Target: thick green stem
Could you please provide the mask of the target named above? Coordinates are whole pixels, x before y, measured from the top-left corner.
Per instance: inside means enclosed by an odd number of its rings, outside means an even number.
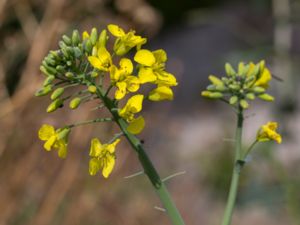
[[[143,168],[144,172],[147,176],[155,189],[173,225],[184,225],[184,222],[170,195],[164,183],[161,179],[159,175],[148,156],[144,150],[142,145],[139,139],[134,135],[128,132],[126,128],[127,124],[125,120],[119,116],[117,111],[115,109],[117,108],[114,102],[102,93],[100,89],[98,89],[97,94],[102,100],[105,105],[111,113],[115,121],[119,126],[122,131],[130,144],[138,155],[139,160]]]
[[[225,210],[222,222],[222,225],[230,225],[232,217],[233,211],[235,205],[238,187],[239,181],[240,172],[243,166],[244,162],[245,161],[241,160],[242,154],[241,143],[242,137],[243,117],[243,112],[241,108],[240,108],[238,112],[238,117],[235,141],[235,154],[234,167],[233,169],[231,181],[229,193]]]

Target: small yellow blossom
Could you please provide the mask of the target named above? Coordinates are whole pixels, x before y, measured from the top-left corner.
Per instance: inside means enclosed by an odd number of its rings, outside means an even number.
[[[115,150],[116,146],[120,141],[120,139],[115,140],[113,143],[107,144],[101,144],[101,143],[98,138],[94,138],[91,142],[91,146],[89,156],[90,154],[91,158],[89,164],[89,171],[90,175],[96,175],[98,171],[102,170],[102,173],[103,177],[108,178],[112,171],[115,165],[115,158],[116,158],[115,154]]]
[[[61,158],[65,158],[67,154],[67,138],[70,131],[70,129],[68,128],[59,129],[55,131],[54,127],[50,125],[46,124],[44,124],[39,130],[38,135],[41,140],[45,141],[44,148],[48,151],[49,151],[53,148],[57,149],[58,151],[58,156]]]
[[[109,24],[111,25],[108,25],[108,29],[111,34],[117,38],[114,45],[114,50],[116,54],[120,56],[126,54],[129,50],[136,46],[137,46],[138,49],[140,49],[141,45],[145,44],[147,40],[146,38],[143,38],[140,36],[135,35],[135,31],[132,30],[127,33],[121,28],[118,26],[113,24]]]
[[[148,98],[153,101],[171,100],[173,100],[173,92],[170,87],[164,86],[160,86],[154,89],[149,93],[149,97]]]
[[[261,126],[261,127],[257,134],[257,141],[262,142],[273,140],[280,144],[282,141],[281,135],[276,132],[276,130],[278,126],[277,122],[269,122],[266,124]]]
[[[126,95],[127,91],[131,92],[135,92],[139,89],[140,85],[139,79],[135,76],[131,75],[133,71],[133,65],[130,59],[124,58],[122,58],[119,63],[120,67],[119,69],[115,66],[113,65],[110,70],[111,81],[113,82],[114,86],[118,87],[115,93],[115,99],[119,100],[123,98]]]
[[[127,103],[126,104],[123,108],[119,110],[119,115],[126,120],[129,124],[127,128],[128,131],[134,134],[136,134],[140,133],[143,129],[145,125],[144,118],[142,117],[141,116],[136,119],[134,116],[134,115],[142,110],[142,104],[144,97],[145,96],[138,94],[140,95],[135,95],[128,99]]]
[[[90,56],[89,55],[88,60],[94,68],[98,69],[101,71],[109,71],[112,64],[112,59],[111,54],[107,51],[105,47],[99,47],[101,48],[97,49],[97,56]]]

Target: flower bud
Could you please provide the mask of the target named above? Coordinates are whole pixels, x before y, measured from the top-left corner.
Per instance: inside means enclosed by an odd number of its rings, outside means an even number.
[[[52,90],[52,86],[50,85],[48,85],[38,90],[35,94],[36,97],[44,96],[51,92]]]
[[[100,75],[95,71],[94,70],[91,74],[91,77],[94,78],[98,77]]]
[[[73,46],[77,46],[79,44],[80,40],[80,36],[78,30],[74,30],[72,34],[72,42]]]
[[[73,99],[70,101],[69,107],[72,109],[75,109],[79,106],[81,102],[81,98],[77,97]]]
[[[60,140],[65,139],[66,140],[67,139],[70,132],[70,128],[64,128],[62,129],[58,131],[57,130],[58,139]]]
[[[52,83],[55,78],[55,76],[51,75],[49,76],[44,80],[43,85],[44,86],[46,86]]]
[[[44,75],[48,76],[52,76],[52,74],[48,72],[44,66],[40,66],[40,70]]]
[[[236,104],[238,100],[238,97],[237,96],[233,96],[229,99],[229,103],[232,105]]]
[[[88,39],[85,43],[85,48],[86,52],[91,53],[93,48],[93,46],[90,40]]]
[[[249,106],[248,102],[246,100],[242,99],[241,101],[240,99],[240,105],[243,109],[247,109]]]
[[[88,86],[88,91],[91,93],[96,93],[97,89],[96,86],[92,85]]]
[[[60,65],[56,66],[56,68],[57,72],[62,73],[64,73],[65,69],[64,66]]]
[[[248,93],[247,95],[246,93],[246,98],[252,100],[256,99],[255,98],[255,95],[252,93]]]
[[[107,32],[104,28],[100,34],[99,39],[99,43],[100,47],[106,47],[106,44],[109,37],[108,38]]]
[[[73,49],[75,57],[78,58],[80,58],[82,56],[82,52],[79,47],[74,47]]]
[[[54,111],[63,105],[63,100],[59,99],[57,99],[53,101],[47,108],[47,112],[50,113]]]
[[[228,76],[232,76],[236,75],[236,73],[232,66],[230,65],[232,64],[226,63],[225,66],[225,70]]]
[[[252,89],[256,94],[260,94],[265,92],[266,91],[263,87],[257,86]]]
[[[91,44],[94,45],[96,44],[98,36],[98,33],[96,28],[92,28],[91,34],[90,37]]]
[[[72,41],[67,35],[63,35],[62,38],[63,41],[66,45],[71,46],[72,45]]]
[[[268,94],[265,93],[258,96],[258,97],[262,99],[262,100],[269,101],[274,101],[274,97]]]
[[[215,76],[214,75],[210,75],[208,78],[212,83],[213,84],[217,86],[224,86],[224,83],[221,81],[223,80],[221,80]]]
[[[52,94],[50,98],[52,99],[50,100],[54,100],[61,96],[64,92],[64,88],[60,87],[61,88],[57,88]]]
[[[72,72],[66,72],[65,75],[67,78],[74,78],[74,76]]]

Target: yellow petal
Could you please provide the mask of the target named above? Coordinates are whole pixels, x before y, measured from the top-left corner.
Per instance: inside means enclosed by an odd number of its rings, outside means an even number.
[[[127,90],[131,92],[136,92],[140,87],[140,82],[139,78],[138,78],[134,76],[128,76],[125,81],[126,81],[127,86]]]
[[[108,27],[109,32],[114,36],[119,37],[121,37],[125,35],[125,33],[123,29],[118,26],[113,24],[109,24]]]
[[[167,56],[166,52],[162,49],[157,49],[159,50],[153,51],[153,54],[156,60],[156,62],[161,63],[163,63],[167,61]]]
[[[145,121],[143,117],[141,116],[139,116],[139,117],[135,119],[130,122],[127,128],[127,131],[133,134],[138,134],[144,129],[145,125]]]
[[[115,159],[114,155],[112,155],[108,154],[105,159],[105,162],[103,166],[102,173],[103,177],[108,178],[112,171],[115,165]]]
[[[135,53],[134,60],[137,62],[142,65],[151,67],[155,62],[155,58],[152,52],[148,50],[144,49],[139,50],[136,54]]]
[[[163,86],[176,86],[178,84],[174,75],[165,71],[160,71],[156,73],[157,77],[157,79],[156,83]]]
[[[115,152],[116,145],[120,142],[121,139],[119,138],[117,139],[113,142],[114,143],[109,144],[106,146],[106,150],[112,154]]]
[[[135,113],[137,113],[141,111],[142,109],[142,104],[144,96],[139,94],[137,95],[135,95],[130,98],[127,103],[128,107],[130,111],[130,112]]]
[[[133,70],[133,65],[130,59],[126,58],[122,58],[120,61],[120,70],[121,70],[126,74],[131,74]]]
[[[101,161],[96,158],[92,158],[91,160],[90,158],[89,165],[89,171],[90,175],[94,176],[94,175],[98,174],[97,173],[101,168]]]
[[[116,85],[117,89],[118,88],[115,93],[115,99],[119,100],[123,98],[124,98],[124,97],[126,94],[126,90],[127,84],[124,82],[118,82]]]
[[[272,78],[270,71],[266,68],[265,67],[263,71],[262,72],[262,73],[258,79],[255,83],[254,86],[260,86],[266,88],[268,87],[268,84],[269,82]]]
[[[103,70],[102,62],[99,60],[100,59],[94,56],[90,56],[89,55],[88,60],[93,67],[99,69],[99,70]]]
[[[160,86],[151,91],[149,95],[149,99],[153,101],[172,100],[173,100],[173,93],[172,89],[166,86]]]
[[[64,159],[65,157],[66,159],[67,153],[67,146],[65,142],[66,141],[61,140],[59,141],[58,142],[58,155],[59,157]]]
[[[44,144],[44,148],[48,151],[50,151],[52,147],[55,143],[57,140],[57,139],[56,135],[54,135],[50,137]]]
[[[113,64],[110,68],[110,77],[112,82],[117,82],[120,78],[120,72],[116,66],[114,65]]]
[[[49,138],[55,134],[55,130],[53,126],[46,124],[45,124],[39,129],[38,133],[39,139],[43,140],[44,141],[48,140]]]
[[[101,143],[98,138],[93,138],[91,141],[90,153],[88,154],[91,156],[96,157],[100,155],[103,149],[103,147]]]
[[[141,83],[142,84],[150,82],[153,82],[157,80],[157,78],[155,74],[153,72],[152,68],[142,67],[141,67],[138,74],[139,79]]]

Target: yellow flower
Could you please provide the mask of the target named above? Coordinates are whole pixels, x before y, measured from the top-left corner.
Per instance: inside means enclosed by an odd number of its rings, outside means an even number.
[[[140,95],[135,95],[128,99],[128,100],[125,106],[119,111],[119,115],[126,120],[129,124],[127,128],[127,130],[131,133],[136,134],[140,133],[143,129],[145,125],[144,117],[140,116],[137,118],[134,117],[134,115],[142,110],[142,104],[144,96],[139,94]]]
[[[113,82],[113,85],[117,87],[117,89],[115,93],[115,99],[119,100],[123,98],[126,95],[127,91],[131,92],[135,92],[139,89],[140,85],[139,79],[135,76],[132,76],[131,74],[133,70],[133,65],[130,59],[124,58],[122,58],[119,63],[120,67],[119,69],[115,66],[113,65],[110,70],[111,81]]]
[[[67,140],[70,129],[68,128],[59,129],[55,131],[54,127],[50,125],[46,124],[44,124],[39,130],[38,135],[41,140],[45,141],[44,147],[47,151],[51,151],[52,147],[58,150],[58,156],[61,158],[65,158],[67,154]]]
[[[112,65],[112,58],[110,54],[106,49],[105,47],[99,47],[101,48],[97,49],[97,56],[90,56],[89,55],[88,60],[93,67],[102,71],[109,71]]]
[[[98,171],[102,170],[102,173],[103,177],[108,178],[108,177],[111,173],[114,167],[115,163],[115,150],[116,146],[120,141],[120,139],[115,140],[113,143],[107,144],[103,144],[103,146],[99,140],[100,139],[94,138],[91,142],[91,146],[89,156],[90,154],[91,158],[89,162],[89,171],[90,175],[96,175]]]
[[[125,54],[131,49],[136,46],[137,46],[137,49],[140,49],[141,45],[145,44],[147,40],[146,38],[143,38],[140,36],[135,35],[135,31],[132,30],[127,33],[121,28],[118,26],[113,24],[109,24],[111,25],[108,25],[108,29],[111,34],[117,38],[114,44],[114,50],[116,54],[120,56]]]
[[[268,88],[269,82],[272,78],[270,71],[266,68],[263,68],[262,72],[259,74],[258,78],[254,84],[254,86],[259,86],[264,88]]]
[[[152,52],[148,50],[144,49],[140,49],[135,55],[133,59],[141,65],[138,75],[141,82],[141,83],[145,83],[149,82],[160,85],[167,86],[176,86],[177,84],[176,78],[172,74],[165,71],[165,63],[167,60],[167,56],[165,51],[161,49]]]
[[[261,127],[257,134],[257,141],[262,142],[273,140],[280,144],[282,141],[281,135],[276,132],[276,130],[278,126],[277,122],[269,122],[266,124],[261,126]]]

